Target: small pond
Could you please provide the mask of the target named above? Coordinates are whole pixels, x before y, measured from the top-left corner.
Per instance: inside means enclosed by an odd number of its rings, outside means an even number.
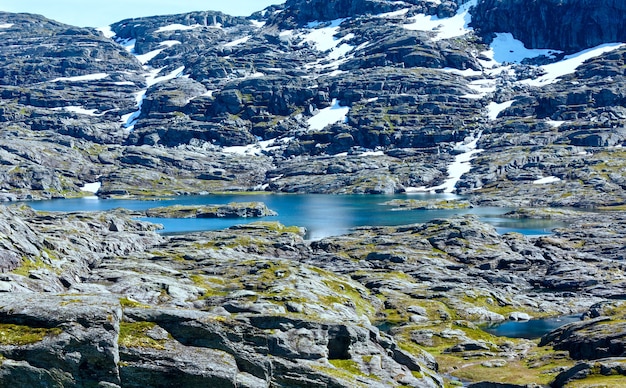
[[[566,316],[538,319],[533,319],[525,321],[508,321],[482,326],[481,329],[493,335],[514,338],[536,339],[566,324],[580,321],[580,315],[570,315]]]

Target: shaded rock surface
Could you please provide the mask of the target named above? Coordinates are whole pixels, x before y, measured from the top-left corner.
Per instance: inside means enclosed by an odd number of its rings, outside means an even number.
[[[510,32],[518,39],[526,43],[528,48],[550,48],[562,50],[570,53],[593,47],[603,43],[626,41],[626,35],[621,27],[626,21],[626,5],[619,1],[609,0],[591,1],[569,0],[565,1],[545,0],[534,1],[530,3],[522,0],[479,0],[473,12],[474,17],[472,24],[484,34],[496,32]]]

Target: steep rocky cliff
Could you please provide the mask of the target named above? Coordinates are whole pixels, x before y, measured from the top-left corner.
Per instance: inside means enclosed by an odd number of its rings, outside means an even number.
[[[626,5],[623,1],[615,0],[536,0],[532,1],[518,0],[480,0],[477,5],[473,15],[472,25],[482,34],[486,35],[499,32],[509,32],[522,41],[530,48],[548,48],[557,49],[570,53],[579,51],[605,43],[626,41],[626,32],[623,27],[626,22]]]

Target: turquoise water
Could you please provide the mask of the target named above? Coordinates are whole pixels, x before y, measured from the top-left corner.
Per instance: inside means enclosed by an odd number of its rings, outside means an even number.
[[[553,225],[546,223],[539,225],[533,220],[515,220],[502,217],[511,208],[482,207],[467,209],[441,210],[397,210],[384,203],[393,199],[450,199],[454,196],[440,194],[400,195],[393,196],[375,195],[317,195],[269,194],[247,195],[227,194],[229,195],[183,196],[160,200],[101,199],[93,198],[66,199],[30,202],[28,204],[37,210],[48,211],[102,211],[117,208],[124,208],[132,210],[143,210],[154,207],[174,205],[202,205],[257,201],[263,202],[271,209],[277,212],[278,216],[260,218],[218,219],[144,219],[164,225],[166,233],[178,233],[195,231],[224,229],[233,225],[258,221],[278,221],[285,225],[294,225],[307,227],[307,239],[318,239],[329,236],[344,234],[354,227],[363,226],[390,226],[425,222],[438,218],[449,218],[456,215],[467,214],[474,214],[496,227],[500,233],[514,231],[529,235],[548,234]]]

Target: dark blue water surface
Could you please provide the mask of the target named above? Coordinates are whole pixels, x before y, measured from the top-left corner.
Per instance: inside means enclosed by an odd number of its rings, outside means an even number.
[[[565,316],[552,318],[536,319],[525,321],[508,321],[482,327],[482,329],[494,335],[512,338],[519,338],[534,339],[539,338],[555,329],[567,324],[580,321],[580,315],[572,315],[570,316]]]
[[[29,205],[39,211],[102,211],[117,208],[124,208],[132,210],[143,210],[155,207],[174,205],[202,205],[257,201],[263,202],[271,209],[277,212],[278,216],[260,218],[216,219],[156,219],[146,218],[146,220],[164,225],[166,233],[177,233],[195,231],[224,229],[233,225],[263,220],[268,221],[278,221],[285,225],[304,226],[308,231],[307,238],[314,239],[347,233],[351,228],[362,226],[390,226],[425,222],[438,218],[446,218],[462,214],[476,214],[487,222],[492,224],[502,233],[512,231],[533,235],[549,233],[550,224],[543,224],[538,228],[533,220],[514,220],[502,217],[511,208],[482,207],[467,209],[439,210],[397,210],[384,203],[393,199],[449,199],[454,197],[449,195],[431,194],[386,196],[380,195],[256,194],[252,195],[234,194],[223,195],[183,196],[158,200],[107,199],[89,198],[65,199],[30,202]]]

